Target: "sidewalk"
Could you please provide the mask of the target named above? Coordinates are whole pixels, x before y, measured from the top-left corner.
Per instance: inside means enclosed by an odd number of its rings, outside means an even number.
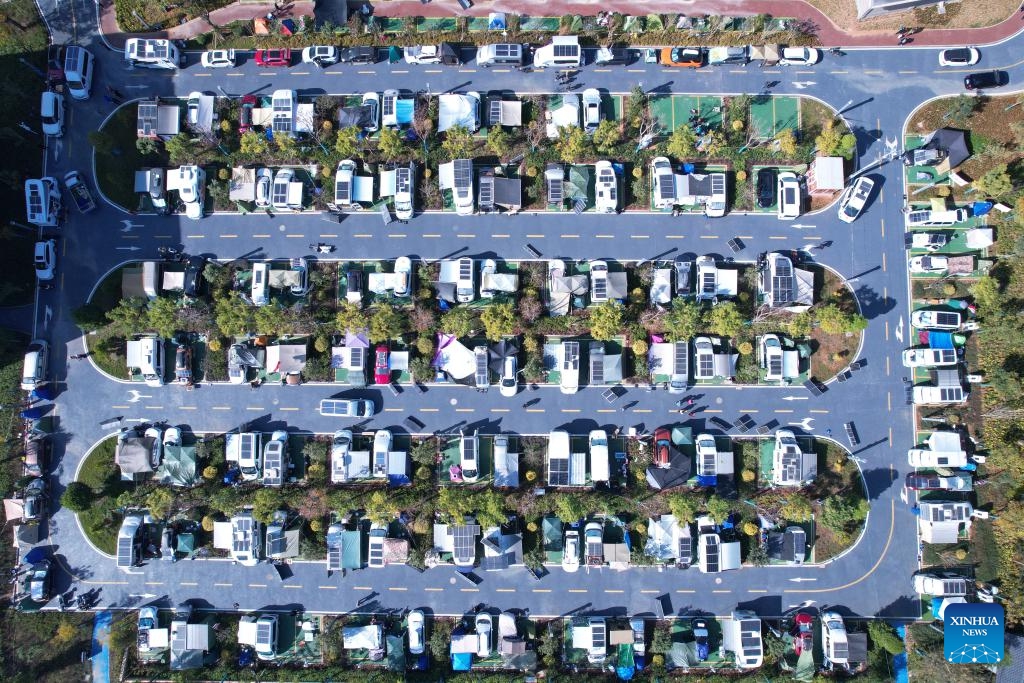
[[[818,39],[823,46],[855,47],[860,46],[896,46],[896,40],[892,31],[848,32],[835,25],[816,9],[802,0],[694,0],[690,2],[646,2],[638,4],[635,0],[579,0],[567,2],[546,0],[496,0],[478,3],[468,10],[462,10],[454,0],[434,0],[425,5],[419,0],[385,0],[373,4],[375,16],[386,17],[409,16],[427,17],[476,16],[484,17],[493,12],[519,13],[524,15],[558,17],[566,14],[593,15],[600,11],[618,12],[624,14],[646,14],[651,12],[743,16],[766,14],[777,17],[798,17],[809,20],[818,26]],[[1015,34],[1024,27],[1021,13],[1016,13],[999,24],[984,28],[962,29],[927,29],[913,36],[912,46],[939,46],[976,45],[995,42]],[[274,3],[236,3],[210,12],[210,21],[219,26],[238,20],[253,19],[273,11]],[[130,34],[121,33],[117,25],[112,1],[103,0],[100,29],[112,44],[120,46]],[[210,23],[203,19],[194,19],[186,23],[148,36],[187,39],[210,30]],[[287,17],[313,16],[314,1],[293,2]]]

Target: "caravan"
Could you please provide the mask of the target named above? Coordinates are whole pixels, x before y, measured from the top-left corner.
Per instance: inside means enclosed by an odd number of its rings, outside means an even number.
[[[594,430],[589,433],[588,439],[591,461],[590,466],[591,478],[594,484],[601,483],[609,484],[610,478],[610,466],[608,444],[608,437],[606,432],[602,430]]]
[[[269,264],[265,262],[253,264],[251,287],[251,300],[254,306],[263,306],[269,303],[268,290]]]
[[[137,67],[165,69],[177,69],[182,62],[182,57],[177,46],[174,41],[163,39],[130,38],[125,42],[124,57],[130,66]]]
[[[147,386],[158,387],[164,385],[164,351],[163,340],[157,337],[145,337],[137,340],[128,340],[127,345],[127,366],[142,376]]]

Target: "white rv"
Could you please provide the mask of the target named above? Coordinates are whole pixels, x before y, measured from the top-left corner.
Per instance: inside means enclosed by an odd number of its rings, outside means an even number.
[[[130,66],[161,69],[177,69],[181,63],[181,54],[173,41],[165,39],[130,38],[125,42],[124,57]]]

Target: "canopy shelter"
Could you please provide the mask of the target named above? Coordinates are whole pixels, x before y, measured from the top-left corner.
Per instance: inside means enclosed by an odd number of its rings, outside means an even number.
[[[267,526],[266,537],[266,557],[271,560],[278,560],[296,557],[299,555],[299,543],[300,533],[299,529],[286,530],[282,524],[272,524]]]
[[[339,107],[338,112],[338,121],[339,129],[353,127],[362,129],[376,125],[374,114],[376,110],[372,105],[358,105],[347,107]]]
[[[585,295],[589,290],[589,278],[585,275],[575,275],[573,276],[551,276],[549,284],[549,300],[548,307],[552,316],[564,315],[569,312],[573,298]]]
[[[153,472],[151,457],[152,452],[157,440],[151,437],[132,436],[119,441],[115,455],[115,462],[121,470],[122,475],[131,475],[149,473]]]
[[[571,165],[569,171],[569,176],[568,180],[565,184],[565,197],[572,199],[582,199],[586,200],[593,194],[594,184],[594,167],[589,165]]]
[[[808,191],[813,194],[824,194],[841,191],[845,186],[844,161],[842,157],[828,157],[820,156],[815,158],[807,172],[806,179]]]
[[[971,156],[967,144],[966,131],[950,128],[943,128],[935,131],[927,138],[922,147],[928,149],[944,150],[948,156],[936,166],[936,172],[944,173],[959,166]]]
[[[301,286],[302,282],[302,275],[301,271],[286,269],[269,270],[268,283],[270,287],[280,289],[288,289]]]
[[[965,235],[966,241],[966,246],[970,249],[981,249],[986,248],[994,244],[994,234],[992,228],[976,228],[966,231]]]
[[[496,374],[501,375],[503,370],[506,358],[517,356],[520,350],[518,343],[514,340],[510,339],[506,339],[490,345],[488,352],[488,366],[490,370]]]
[[[773,66],[777,64],[780,58],[780,46],[777,44],[769,44],[767,45],[750,47],[750,57],[751,61],[760,61],[762,66]]]
[[[267,368],[268,372],[284,374],[303,371],[306,363],[306,344],[279,344],[266,347]]]
[[[360,649],[364,649],[369,651],[378,650],[382,648],[384,641],[383,627],[379,624],[373,624],[371,625],[361,626],[343,627],[342,631],[343,645],[343,649],[349,650]]]
[[[479,109],[480,105],[479,98],[474,95],[452,94],[441,94],[439,98],[438,113],[438,132],[443,132],[455,126],[461,126],[471,131],[479,129]]]
[[[549,108],[546,113],[546,134],[549,139],[557,139],[559,135],[559,129],[564,127],[569,128],[580,126],[580,96],[571,94],[561,96],[561,105]]]
[[[473,376],[475,372],[475,357],[473,351],[466,347],[454,335],[438,334],[438,349],[432,364],[446,373],[455,380],[464,380]]]
[[[229,187],[229,199],[232,201],[255,201],[256,168],[238,167],[232,169],[232,174]]]
[[[182,446],[164,445],[163,450],[162,462],[157,470],[156,479],[162,484],[169,484],[175,486],[193,486],[196,482],[196,449],[195,445]]]
[[[498,125],[512,127],[518,127],[522,125],[522,103],[519,99],[513,100],[505,100],[500,96],[492,96],[487,99],[487,122],[489,126],[494,126]]]

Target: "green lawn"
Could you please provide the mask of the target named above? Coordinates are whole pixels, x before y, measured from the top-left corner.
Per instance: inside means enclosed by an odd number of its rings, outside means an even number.
[[[114,463],[116,439],[112,437],[99,444],[85,460],[78,474],[78,480],[92,488],[96,495],[90,508],[79,514],[79,519],[88,538],[102,551],[112,555],[116,553],[116,540],[121,521],[119,515],[110,514],[116,497],[131,489],[133,484],[121,480],[120,471]]]
[[[138,152],[135,143],[137,136],[137,109],[134,105],[119,109],[108,121],[101,130],[109,135],[111,142],[110,149],[97,148],[95,158],[97,185],[109,199],[127,209],[136,209],[139,204],[139,197],[134,191],[134,175],[136,170],[145,167],[167,167],[169,163],[164,155],[143,155]]]

